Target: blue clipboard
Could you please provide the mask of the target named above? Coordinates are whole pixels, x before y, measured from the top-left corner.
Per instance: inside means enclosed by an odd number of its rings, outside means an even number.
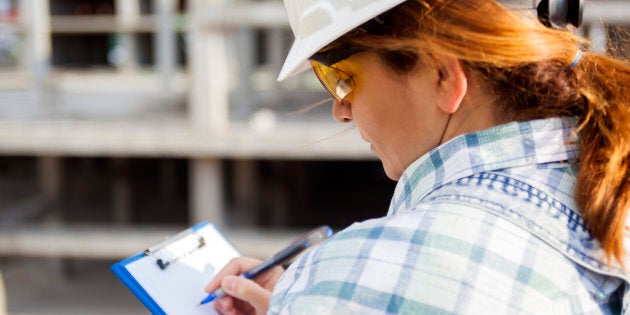
[[[145,254],[141,253],[134,256],[128,258],[114,264],[110,268],[115,275],[124,283],[127,288],[131,290],[134,295],[143,303],[152,314],[166,314],[160,307],[151,297],[147,292],[135,279],[127,270],[125,267],[128,264],[140,259],[144,258]]]
[[[202,290],[205,286],[219,270],[233,258],[240,256],[230,243],[211,223],[202,222],[165,240],[147,249],[142,252],[113,264],[110,269],[147,308],[153,314],[215,314],[214,308],[211,304],[199,306],[199,302],[208,294]]]

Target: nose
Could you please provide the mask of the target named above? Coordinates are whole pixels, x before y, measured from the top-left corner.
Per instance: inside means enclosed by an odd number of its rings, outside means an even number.
[[[342,123],[347,123],[353,120],[352,114],[351,103],[346,100],[340,100],[334,99],[333,104],[332,113],[333,117],[337,122]]]

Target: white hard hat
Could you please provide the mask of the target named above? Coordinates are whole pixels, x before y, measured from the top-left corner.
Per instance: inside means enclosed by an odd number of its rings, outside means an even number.
[[[277,80],[281,81],[310,68],[308,58],[327,45],[351,30],[407,0],[284,0],[285,5],[292,30],[295,36],[295,40],[285,61]]]

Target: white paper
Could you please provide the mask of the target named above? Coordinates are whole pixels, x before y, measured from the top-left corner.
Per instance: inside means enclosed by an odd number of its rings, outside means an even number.
[[[127,269],[145,290],[167,314],[216,314],[212,303],[199,306],[200,301],[208,295],[204,290],[207,283],[234,257],[239,257],[238,253],[212,225],[208,224],[195,233],[204,237],[205,246],[190,252],[197,244],[198,237],[194,234],[172,244],[156,254],[161,257],[174,257],[182,253],[190,253],[172,263],[163,270],[159,268],[156,262],[157,258],[153,256],[146,256],[127,265]]]

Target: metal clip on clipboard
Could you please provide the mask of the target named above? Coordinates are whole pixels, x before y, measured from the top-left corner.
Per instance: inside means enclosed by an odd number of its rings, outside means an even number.
[[[160,269],[164,270],[171,264],[190,254],[206,245],[204,237],[200,235],[191,229],[187,229],[149,248],[144,251],[145,256],[151,256],[156,258],[156,263]],[[160,257],[157,253],[165,251],[176,254],[165,257]],[[189,241],[191,237],[196,239],[193,241]],[[177,248],[184,246],[184,250]],[[179,250],[172,250],[176,248]]]

